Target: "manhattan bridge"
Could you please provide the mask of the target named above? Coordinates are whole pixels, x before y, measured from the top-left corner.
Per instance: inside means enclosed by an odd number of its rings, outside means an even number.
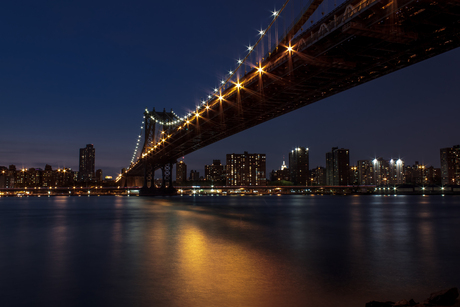
[[[130,167],[116,179],[120,186],[142,186],[141,195],[162,195],[173,194],[172,177],[173,166],[178,158],[232,135],[277,117],[351,88],[445,52],[460,46],[460,0],[347,0],[325,13],[323,0],[307,0],[290,26],[282,34],[278,34],[277,19],[289,4],[288,0],[280,10],[273,12],[273,20],[266,29],[260,31],[260,37],[256,44],[247,47],[247,57],[238,60],[238,68],[228,73],[227,77],[193,112],[181,117],[172,111],[145,110],[142,129],[145,136],[140,134]],[[154,170],[161,170],[162,186],[157,188],[154,184]],[[322,10],[319,20],[314,22],[312,16]]]

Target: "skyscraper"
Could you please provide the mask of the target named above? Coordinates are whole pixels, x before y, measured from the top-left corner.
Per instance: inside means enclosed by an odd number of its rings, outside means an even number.
[[[310,176],[309,169],[309,149],[304,147],[297,147],[289,153],[289,160],[290,180],[296,185],[308,185]]]
[[[187,178],[187,166],[184,161],[180,160],[176,165],[176,183],[178,184],[182,184],[186,182]]]
[[[232,186],[237,186],[244,185],[248,186],[253,185],[255,186],[266,185],[266,154],[249,154],[248,152],[244,152],[244,154],[226,154],[227,174],[226,176],[227,180],[227,185]]]
[[[79,165],[79,181],[87,182],[92,181],[95,176],[95,150],[93,146],[93,144],[87,144],[85,148],[80,148]]]
[[[326,153],[326,177],[327,185],[349,185],[349,149],[338,149],[338,147],[333,147],[331,152]]]
[[[442,185],[455,184],[460,186],[460,145],[457,145],[450,148],[444,148],[440,150],[441,166],[441,175]]]

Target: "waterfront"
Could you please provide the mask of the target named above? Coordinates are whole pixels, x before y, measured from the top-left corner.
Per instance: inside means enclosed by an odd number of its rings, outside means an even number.
[[[425,299],[430,292],[460,285],[460,240],[460,196],[291,196],[233,196],[229,197],[181,196],[168,198],[102,197],[0,198],[0,285],[3,294],[0,298],[1,306],[79,306],[83,305],[128,306],[361,306],[372,300]]]

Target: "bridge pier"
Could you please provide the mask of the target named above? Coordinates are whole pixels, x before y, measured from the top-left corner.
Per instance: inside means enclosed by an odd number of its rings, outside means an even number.
[[[169,162],[161,166],[162,178],[162,183],[160,188],[156,188],[154,181],[154,172],[152,165],[149,163],[145,163],[144,170],[144,183],[142,188],[140,189],[139,194],[141,196],[171,196],[176,195],[177,191],[173,186],[172,181],[172,175],[173,163]]]

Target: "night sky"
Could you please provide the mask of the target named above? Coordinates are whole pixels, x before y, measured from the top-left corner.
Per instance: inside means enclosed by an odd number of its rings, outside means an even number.
[[[78,171],[78,149],[92,143],[96,149],[96,168],[102,168],[105,175],[116,175],[121,168],[129,165],[140,129],[144,108],[173,109],[180,116],[193,109],[218,83],[225,74],[236,67],[236,60],[245,55],[247,45],[255,43],[259,31],[272,21],[271,11],[280,8],[284,2],[279,0],[193,1],[116,1],[3,1],[0,7],[0,111],[0,165],[15,164],[19,167],[44,167],[47,162],[54,167],[69,167]],[[376,157],[404,159],[407,165],[416,161],[440,167],[439,148],[460,144],[459,129],[460,106],[458,96],[460,80],[460,48],[357,87],[243,132],[204,148],[185,157],[189,170],[196,169],[203,175],[204,164],[211,164],[213,159],[220,159],[224,162],[226,153],[254,152],[267,154],[267,172],[278,168],[290,150],[298,146],[310,147],[310,167],[325,165],[325,153],[335,146],[349,148],[351,163]],[[280,29],[290,22],[303,0],[291,1],[297,7],[288,7],[279,23]]]

